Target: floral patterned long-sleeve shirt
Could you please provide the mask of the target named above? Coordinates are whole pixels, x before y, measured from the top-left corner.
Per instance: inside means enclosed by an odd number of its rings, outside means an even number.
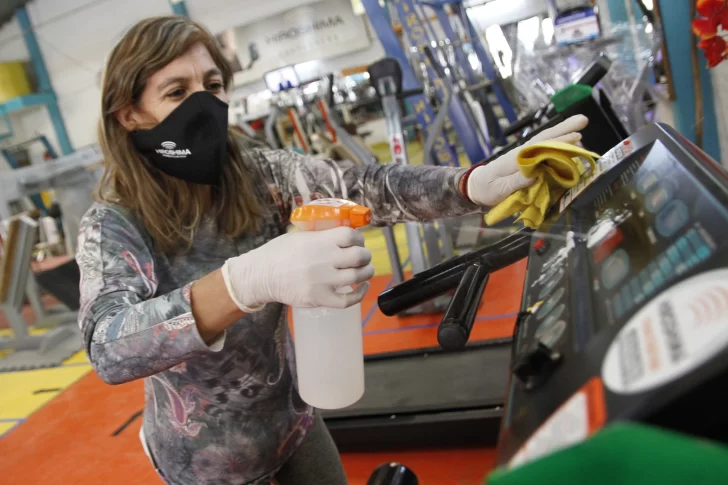
[[[255,184],[261,199],[268,202],[271,215],[256,234],[233,240],[219,235],[212,220],[203,220],[189,251],[172,257],[157,251],[143,225],[130,212],[116,205],[98,203],[92,206],[82,221],[77,256],[82,276],[79,322],[92,365],[102,380],[115,385],[144,377],[146,402],[142,429],[153,458],[168,482],[175,484],[225,485],[267,482],[299,445],[312,423],[313,410],[301,400],[296,389],[293,349],[287,322],[287,306],[269,303],[261,312],[249,314],[228,328],[217,341],[208,346],[201,338],[191,310],[190,287],[195,280],[221,267],[226,259],[253,250],[285,232],[291,209],[318,197],[342,197],[371,208],[375,224],[463,215],[478,210],[456,190],[463,170],[441,167],[367,165],[319,160],[284,151],[254,151],[244,156],[249,169],[263,180]]]

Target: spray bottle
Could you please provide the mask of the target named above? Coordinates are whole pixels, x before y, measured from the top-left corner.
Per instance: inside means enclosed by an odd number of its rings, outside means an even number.
[[[322,409],[340,409],[353,404],[359,400],[364,392],[364,366],[360,303],[345,309],[320,308],[292,308],[295,350],[299,392],[303,400],[314,407]],[[326,230],[340,226],[361,227],[370,224],[371,214],[369,209],[346,200],[334,199],[319,199],[293,210],[291,221],[299,230],[308,231]],[[339,288],[340,294],[353,291],[351,287]]]

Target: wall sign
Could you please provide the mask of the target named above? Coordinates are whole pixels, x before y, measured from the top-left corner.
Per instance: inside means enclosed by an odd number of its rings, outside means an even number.
[[[558,44],[562,45],[584,41],[590,39],[596,38],[600,36],[600,28],[598,19],[596,13],[592,7],[586,7],[560,16],[556,18],[554,28],[554,35]]]
[[[286,66],[335,57],[367,48],[371,43],[365,26],[364,19],[355,15],[349,0],[325,0],[295,8],[232,30],[234,34],[234,39],[224,33],[218,36],[228,50],[233,41],[239,68],[235,74],[235,84],[238,85],[261,80],[266,73]]]

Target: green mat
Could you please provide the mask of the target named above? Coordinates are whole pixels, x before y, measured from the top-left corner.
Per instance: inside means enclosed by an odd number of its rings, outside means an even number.
[[[719,444],[672,432],[639,424],[626,423],[612,425],[580,444],[511,470],[496,470],[488,477],[487,485],[669,485],[728,484],[728,447]]]

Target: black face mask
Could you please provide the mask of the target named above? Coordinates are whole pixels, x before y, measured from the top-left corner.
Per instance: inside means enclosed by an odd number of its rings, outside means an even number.
[[[227,146],[228,105],[209,92],[197,92],[187,98],[159,124],[150,130],[137,131],[132,133],[133,142],[137,150],[149,160],[157,168],[168,175],[196,184],[214,185],[219,183],[224,165],[228,161]]]

